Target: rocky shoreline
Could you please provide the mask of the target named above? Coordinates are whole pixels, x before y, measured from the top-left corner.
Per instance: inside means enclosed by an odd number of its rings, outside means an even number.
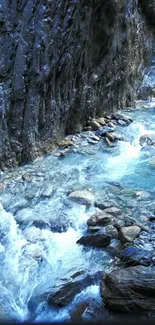
[[[101,248],[110,248],[109,252],[115,257],[117,261],[113,271],[109,274],[104,276],[101,282],[101,292],[105,305],[113,311],[124,312],[155,312],[154,284],[153,281],[155,269],[155,237],[154,233],[155,223],[155,206],[148,205],[150,209],[146,209],[146,205],[154,200],[150,192],[140,191],[136,191],[131,194],[133,201],[133,206],[131,202],[126,216],[121,209],[109,202],[94,200],[91,192],[87,191],[75,191],[69,195],[69,198],[74,200],[82,204],[91,205],[93,202],[96,209],[95,213],[87,220],[87,233],[77,241],[77,244]],[[108,146],[115,146],[116,141],[126,141],[122,136],[114,133],[116,125],[126,126],[133,122],[129,117],[117,113],[97,119],[89,119],[83,131],[95,131],[95,136],[91,135],[88,142],[95,145],[103,137]],[[155,135],[150,133],[141,136],[139,142],[142,148],[144,148],[155,145]],[[59,153],[60,156],[66,155],[71,144],[66,140],[59,146],[62,148],[63,144],[67,147]],[[137,204],[137,212],[139,204],[141,207],[141,214],[137,217],[137,213],[134,215],[135,208],[134,204]],[[112,240],[116,240],[115,247],[109,247]],[[117,187],[116,183],[113,187]]]

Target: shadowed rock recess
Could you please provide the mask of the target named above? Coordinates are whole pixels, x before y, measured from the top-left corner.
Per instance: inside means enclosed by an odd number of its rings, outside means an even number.
[[[144,1],[130,0],[76,0],[72,1],[64,0],[1,0],[0,11],[0,27],[1,31],[0,44],[0,168],[3,169],[32,159],[51,150],[54,143],[62,138],[66,134],[80,131],[88,117],[102,116],[104,112],[112,112],[124,107],[133,103],[137,86],[142,74],[144,66],[150,62],[152,54],[152,39],[150,27],[148,23],[149,16],[153,14],[148,4],[146,19],[141,7]]]

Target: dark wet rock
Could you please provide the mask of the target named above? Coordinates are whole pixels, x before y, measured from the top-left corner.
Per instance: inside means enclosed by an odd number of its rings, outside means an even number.
[[[95,282],[101,278],[101,272],[97,272],[97,273],[91,275],[87,274],[82,275],[74,279],[74,281],[72,280],[68,281],[67,283],[63,284],[57,288],[54,289],[54,292],[50,293],[48,297],[48,304],[62,307],[70,303],[73,299],[75,295],[79,293],[85,288],[90,285],[94,284]]]
[[[119,269],[113,272],[108,275],[106,275],[101,284],[101,293],[105,303],[111,310],[129,313],[134,312],[142,312],[146,311],[153,312],[155,311],[155,268],[140,266],[131,267],[124,269]]]
[[[113,206],[113,202],[108,201],[104,201],[101,199],[97,199],[99,200],[96,200],[94,204],[95,206],[96,207],[97,207],[102,210],[106,209],[107,208],[111,208]]]
[[[101,247],[106,247],[110,244],[111,240],[111,237],[108,235],[107,235],[100,233],[95,234],[97,233],[93,234],[89,234],[82,237],[77,241],[77,244],[80,244],[86,246],[91,246],[100,248]]]
[[[91,205],[93,203],[94,199],[94,195],[90,192],[86,190],[80,190],[82,191],[78,190],[80,191],[75,191],[69,194],[68,198],[71,200],[72,200],[80,204],[87,205]]]
[[[131,226],[127,227],[122,227],[119,232],[119,237],[122,243],[131,242],[140,234],[141,230],[141,228],[137,226]]]
[[[113,219],[111,215],[107,213],[105,213],[101,211],[102,212],[97,212],[92,215],[87,221],[87,225],[90,226],[105,226],[111,223],[112,223]]]
[[[128,125],[134,121],[129,117],[124,115],[123,115],[119,113],[115,113],[111,115],[111,118],[116,120],[118,123],[119,124],[124,125]],[[120,123],[124,122],[123,123],[123,124]]]
[[[109,225],[105,226],[89,226],[88,229],[90,233],[105,234],[103,235],[110,236],[112,238],[118,238],[118,232],[116,228],[117,227],[115,227],[112,225]]]
[[[152,254],[148,251],[144,249],[133,246],[130,246],[123,251],[122,256],[122,260],[125,264],[132,265],[138,265],[149,266],[151,264],[152,260]]]
[[[91,232],[99,232],[101,229],[101,227],[99,226],[88,226],[88,230]]]

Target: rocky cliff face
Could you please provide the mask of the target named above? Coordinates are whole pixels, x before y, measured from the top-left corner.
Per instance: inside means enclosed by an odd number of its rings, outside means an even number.
[[[67,133],[80,131],[88,116],[101,116],[105,111],[110,112],[121,108],[132,103],[139,78],[145,65],[151,59],[152,38],[150,30],[141,11],[142,1],[133,0],[12,0],[0,0],[0,26],[1,32],[0,45],[0,168],[9,167],[16,164],[33,159],[38,155],[50,150],[52,143],[61,138]],[[151,11],[148,6],[147,19]]]

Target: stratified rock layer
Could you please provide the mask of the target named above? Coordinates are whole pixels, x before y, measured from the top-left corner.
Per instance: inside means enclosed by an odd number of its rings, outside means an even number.
[[[32,159],[51,150],[54,143],[68,133],[80,131],[89,117],[102,116],[103,112],[111,112],[124,107],[133,102],[137,83],[145,65],[151,60],[152,37],[138,2],[134,0],[95,0],[70,1],[66,0],[2,0],[0,11],[0,25],[1,31],[0,46],[0,168],[3,169]],[[150,9],[146,12],[150,14]]]

